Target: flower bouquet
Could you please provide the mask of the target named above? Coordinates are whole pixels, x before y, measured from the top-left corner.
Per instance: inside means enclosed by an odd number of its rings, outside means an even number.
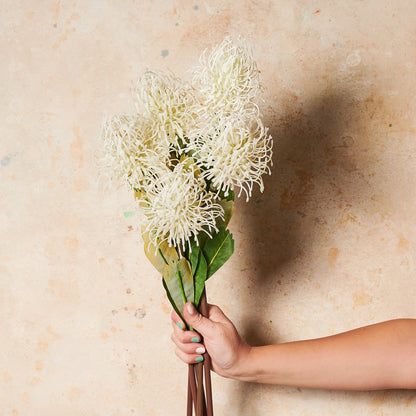
[[[185,302],[193,302],[202,314],[206,315],[205,283],[232,255],[234,248],[233,237],[227,227],[233,213],[235,189],[239,196],[244,192],[248,201],[256,182],[263,192],[262,174],[270,172],[272,152],[272,139],[262,122],[260,112],[255,100],[261,88],[257,66],[244,40],[240,38],[234,41],[228,36],[221,44],[202,54],[199,66],[193,69],[192,82],[185,82],[169,73],[146,70],[133,89],[135,108],[134,114],[115,115],[104,122],[102,132],[106,163],[114,169],[115,175],[132,189],[144,214],[142,234],[146,256],[163,277],[162,282],[172,306],[181,318]],[[205,352],[204,361],[189,365],[188,384],[188,415],[192,415],[194,407],[197,416],[212,416],[212,401],[209,357]]]

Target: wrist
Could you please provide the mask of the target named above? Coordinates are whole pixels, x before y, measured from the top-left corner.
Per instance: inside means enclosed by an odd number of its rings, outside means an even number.
[[[240,381],[255,382],[257,378],[256,369],[254,363],[254,359],[256,352],[257,347],[253,347],[248,345],[244,343],[245,344],[240,346],[239,357],[236,363],[231,370],[228,376],[233,379]]]

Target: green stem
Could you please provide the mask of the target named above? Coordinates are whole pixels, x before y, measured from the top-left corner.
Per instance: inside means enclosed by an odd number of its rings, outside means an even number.
[[[163,260],[165,264],[169,264],[168,263],[162,252],[160,248],[159,247],[158,251]]]
[[[186,304],[187,300],[185,294],[182,281],[179,270],[177,270],[176,273],[177,275],[180,288],[183,299],[184,304]]]

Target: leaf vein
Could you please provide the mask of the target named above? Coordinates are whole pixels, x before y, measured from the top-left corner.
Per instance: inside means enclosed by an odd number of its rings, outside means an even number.
[[[208,268],[211,266],[218,254],[222,247],[223,246],[230,235],[230,233],[228,233],[226,237],[221,244],[218,249],[215,253],[211,261],[208,266]]]

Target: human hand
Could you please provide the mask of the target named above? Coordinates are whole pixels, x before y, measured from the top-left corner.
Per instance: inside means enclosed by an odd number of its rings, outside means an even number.
[[[177,347],[175,352],[180,359],[186,363],[195,363],[203,360],[203,355],[206,350],[211,358],[212,365],[212,369],[218,374],[225,377],[238,379],[244,372],[244,365],[247,360],[251,347],[242,340],[233,324],[224,314],[220,308],[214,305],[208,305],[208,317],[202,316],[196,309],[192,303],[187,303],[184,308],[183,312],[183,316],[187,323],[198,332],[185,330],[185,325],[174,310],[171,315],[173,330],[172,339]]]

